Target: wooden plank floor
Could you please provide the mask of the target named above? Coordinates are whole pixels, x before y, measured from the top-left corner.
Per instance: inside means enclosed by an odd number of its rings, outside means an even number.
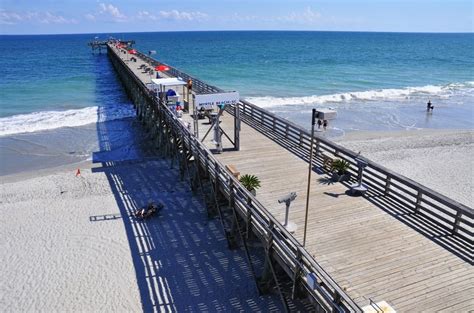
[[[361,307],[367,305],[370,297],[376,302],[384,300],[394,307],[398,312],[445,311],[467,312],[474,309],[474,269],[470,264],[393,217],[364,197],[352,197],[346,194],[347,187],[339,183],[327,184],[327,175],[313,172],[306,248],[324,268],[348,293]],[[299,226],[295,236],[301,243],[303,234],[308,164],[278,144],[242,122],[240,151],[227,151],[216,156],[223,164],[233,164],[243,174],[255,174],[262,180],[262,186],[257,193],[258,200],[278,219],[283,222],[285,209],[283,204],[278,204],[277,199],[282,196],[294,191],[298,196],[291,206],[290,219]],[[222,127],[233,139],[233,117],[226,113],[222,120]],[[151,78],[136,68],[143,64],[139,61],[131,63],[135,73],[147,83]],[[200,136],[210,127],[205,120],[200,120]],[[205,142],[209,147],[213,149],[211,132]],[[224,138],[224,148],[232,146]],[[184,119],[191,122],[190,116],[185,114]]]

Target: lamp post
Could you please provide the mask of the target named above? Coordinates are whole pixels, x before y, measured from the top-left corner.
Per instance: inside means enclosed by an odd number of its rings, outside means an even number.
[[[313,108],[312,113],[312,119],[311,136],[310,153],[310,157],[308,171],[307,193],[306,203],[305,216],[304,232],[303,239],[303,247],[305,247],[307,230],[308,216],[309,204],[310,192],[311,180],[312,166],[313,154],[314,132],[316,116],[316,109]]]

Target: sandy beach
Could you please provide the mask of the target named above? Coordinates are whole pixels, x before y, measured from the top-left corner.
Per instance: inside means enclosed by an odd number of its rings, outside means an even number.
[[[270,308],[278,309],[280,304],[276,295],[259,297],[245,257],[241,250],[229,251],[218,220],[208,220],[200,197],[193,196],[186,181],[179,181],[177,169],[170,169],[169,161],[148,157],[136,160],[98,164],[87,162],[2,177],[0,188],[0,233],[2,253],[0,260],[0,307],[9,312],[42,311],[107,311],[136,312],[144,310],[163,310],[182,311],[199,309],[212,311],[223,310],[266,311]],[[389,168],[415,180],[467,205],[472,206],[473,142],[473,131],[424,130],[401,132],[365,132],[348,134],[337,142]],[[150,200],[163,202],[165,208],[161,214],[145,222],[139,222],[130,216],[132,211],[146,204]],[[76,167],[81,167],[81,177],[75,177]]]
[[[474,131],[470,130],[410,130],[412,131],[374,132],[359,132],[349,133],[335,141],[354,151],[361,151],[362,155],[392,170],[416,181],[436,191],[468,206],[472,207],[474,203],[473,199],[474,185],[473,177],[474,173]]]
[[[179,181],[178,171],[170,169],[169,162],[161,159],[143,159],[109,163],[105,166],[82,163],[81,177],[75,177],[75,165],[35,172],[3,177],[0,189],[0,240],[2,252],[0,259],[0,309],[5,312],[113,312],[168,311],[266,311],[281,307],[277,296],[259,297],[253,279],[242,250],[229,250],[218,220],[208,220],[200,197],[193,196],[186,181]],[[150,199],[166,205],[160,214],[143,223],[130,216],[131,212],[146,204]]]

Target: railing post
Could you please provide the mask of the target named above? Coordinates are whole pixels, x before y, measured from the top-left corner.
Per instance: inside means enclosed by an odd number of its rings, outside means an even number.
[[[458,232],[459,227],[461,220],[462,215],[461,211],[457,211],[457,212],[453,226],[452,233],[453,234],[457,234]]]
[[[271,264],[270,265],[271,259],[271,251],[273,243],[273,229],[274,225],[273,221],[270,221],[268,228],[267,241],[265,244],[265,260],[262,275],[259,280],[260,290],[264,293],[266,293],[269,289],[268,285],[271,281],[272,277]]]
[[[332,312],[337,313],[338,313],[342,310],[340,310],[341,300],[342,299],[340,294],[336,291],[334,291],[334,294],[333,299],[334,305],[332,311]]]
[[[207,152],[208,151],[204,150],[205,154],[204,152],[205,162],[205,171],[206,175],[208,175],[210,180],[209,162],[209,158],[207,154]]]
[[[219,189],[219,183],[220,177],[219,179],[220,173],[220,168],[217,162],[214,164],[215,180],[215,189],[216,198],[217,200],[217,196]]]
[[[235,199],[234,184],[232,179],[230,179],[229,182],[229,207],[234,208],[235,204]]]
[[[181,174],[181,180],[183,180],[186,173],[187,171],[189,177],[189,173],[187,170],[187,150],[186,148],[184,136],[182,132],[178,130],[180,134],[179,135],[180,138],[182,151],[181,152],[181,165],[182,171],[180,172]]]
[[[387,175],[386,177],[385,184],[384,194],[387,195],[389,194],[391,185],[391,177]]]
[[[170,159],[171,163],[170,168],[174,169],[174,165],[176,154],[176,141],[174,135],[174,130],[171,125],[171,121],[170,120],[169,129],[169,133],[170,151],[169,149],[170,155]]]
[[[246,224],[246,239],[249,239],[250,236],[249,235],[251,230],[252,216],[252,212],[251,208],[252,204],[252,200],[249,196],[247,199],[247,201]]]
[[[241,127],[240,114],[240,110],[239,105],[240,107],[239,101],[234,107],[234,147],[236,151],[239,151],[240,149],[240,131]]]
[[[292,299],[295,299],[295,296],[297,292],[297,282],[299,279],[301,271],[301,266],[302,256],[299,247],[296,253],[295,264],[295,266],[293,278],[292,297]]]
[[[420,211],[422,196],[423,195],[421,189],[419,189],[417,195],[415,207],[415,213],[418,213]]]
[[[194,147],[193,147],[191,134],[189,131],[184,134],[183,135],[183,139],[185,136],[188,141],[188,145],[187,149],[186,149],[189,154],[189,162],[186,154],[186,169],[188,174],[188,178],[191,188],[193,188],[193,182],[190,166],[191,157],[195,158],[193,157],[195,156],[194,151]],[[183,141],[184,143],[184,138]]]
[[[243,239],[241,234],[241,230],[238,222],[238,218],[235,209],[235,200],[234,187],[233,180],[229,178],[229,186],[228,184],[229,192],[229,207],[232,211],[233,215],[233,219],[231,228],[228,234],[227,234],[229,246],[230,249],[233,249],[238,248],[239,245],[237,239],[237,234],[239,234],[243,242]]]

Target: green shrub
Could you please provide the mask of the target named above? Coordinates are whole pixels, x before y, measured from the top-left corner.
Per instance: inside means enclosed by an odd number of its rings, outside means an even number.
[[[258,189],[261,185],[260,186],[260,181],[258,177],[254,175],[246,174],[242,176],[241,175],[240,181],[245,188],[250,191],[252,191]]]
[[[340,159],[337,159],[332,162],[331,169],[333,172],[337,172],[337,174],[342,175],[348,172],[348,170],[350,167],[350,163],[344,160]]]

